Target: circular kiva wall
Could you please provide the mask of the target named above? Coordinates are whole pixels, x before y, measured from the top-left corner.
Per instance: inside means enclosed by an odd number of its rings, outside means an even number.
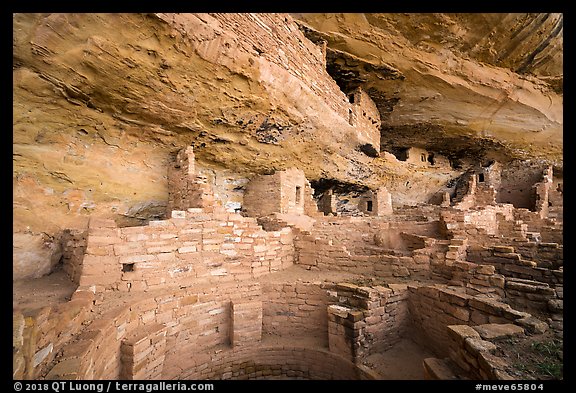
[[[185,374],[179,378],[199,380],[208,379],[239,379],[243,380],[264,379],[294,379],[317,380],[344,380],[377,379],[377,375],[369,369],[361,365],[356,365],[340,356],[332,353],[325,349],[315,349],[302,346],[270,346],[262,345],[251,348],[246,348],[224,351],[212,356],[210,361],[190,367]]]
[[[304,304],[297,305],[296,300],[302,297],[313,298],[319,287],[314,285],[272,285],[263,292],[258,283],[246,284],[231,283],[215,287],[210,285],[151,294],[142,294],[137,302],[130,296],[118,300],[120,305],[111,308],[86,326],[82,333],[60,350],[56,361],[46,367],[42,377],[49,379],[65,378],[94,379],[179,379],[183,380],[222,379],[376,379],[375,374],[345,358],[328,350],[327,340],[318,338],[319,329],[303,330],[304,320],[296,311],[291,317],[298,323],[291,324],[279,319],[284,318],[285,310],[277,308],[272,291],[277,290],[289,300],[284,308],[311,306]],[[315,307],[326,313],[327,304],[317,298]],[[265,326],[272,327],[283,323],[283,329],[275,329],[273,333],[261,328]],[[271,334],[282,339],[281,343],[268,341]],[[315,317],[306,319],[309,324],[316,324],[321,320]],[[321,326],[326,329],[325,321]]]

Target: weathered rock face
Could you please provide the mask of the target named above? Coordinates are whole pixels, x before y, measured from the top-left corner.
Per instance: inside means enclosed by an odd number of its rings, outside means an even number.
[[[241,204],[241,190],[251,176],[298,166],[313,183],[323,179],[374,189],[386,185],[395,204],[427,202],[463,171],[449,166],[412,166],[383,151],[377,158],[373,146],[391,152],[415,145],[464,163],[495,156],[500,159],[535,157],[562,166],[562,15],[399,15],[145,14],[15,14],[13,18],[13,161],[14,261],[14,279],[45,274],[59,261],[59,233],[66,228],[84,228],[90,214],[113,218],[121,225],[135,225],[163,215],[168,197],[167,169],[172,153],[193,144],[199,168],[213,181],[221,198]],[[360,86],[374,102],[382,121],[381,141],[370,141],[351,119],[350,91]]]
[[[441,153],[452,158],[485,155],[502,159],[538,157],[547,159],[560,166],[562,162],[562,142],[563,14],[297,14],[296,18],[304,22],[307,35],[314,39],[327,41],[328,68],[345,90],[360,85],[371,94],[385,120],[382,127],[382,146],[390,152],[402,147],[417,146]]]

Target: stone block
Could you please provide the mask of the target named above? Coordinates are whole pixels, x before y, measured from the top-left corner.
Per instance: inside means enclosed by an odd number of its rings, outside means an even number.
[[[474,338],[479,339],[480,337],[479,333],[471,327],[466,325],[451,325],[447,326],[448,332],[448,336],[456,340],[457,343],[462,344],[466,338]]]
[[[518,325],[512,324],[485,324],[483,325],[474,326],[473,329],[477,331],[483,339],[498,339],[506,337],[524,335],[524,329]]]
[[[495,252],[502,253],[514,253],[514,247],[508,246],[494,246],[493,249]]]
[[[476,272],[482,274],[490,275],[494,274],[495,270],[495,267],[491,265],[480,265],[476,268]]]
[[[423,360],[423,365],[425,373],[425,379],[436,380],[455,380],[459,379],[454,372],[450,367],[447,362],[441,359],[433,358],[427,358]]]
[[[474,354],[478,354],[480,352],[486,352],[484,351],[490,352],[494,351],[498,347],[492,343],[488,341],[482,339],[476,338],[470,338],[465,339],[464,343],[465,348]]]
[[[548,310],[554,313],[559,313],[563,312],[563,299],[552,299],[548,300],[547,305]]]
[[[186,212],[184,211],[177,210],[173,210],[171,213],[171,218],[180,219],[185,219],[186,217]]]
[[[505,278],[504,276],[499,274],[495,274],[495,275],[490,276],[489,281],[491,285],[496,287],[498,288],[502,288],[502,290],[505,286]]]
[[[532,334],[542,334],[546,332],[548,328],[548,324],[540,320],[533,316],[530,315],[516,320],[515,323],[524,328],[527,333]]]
[[[489,352],[480,352],[478,357],[478,361],[480,366],[490,377],[489,379],[493,379],[495,371],[499,370],[501,371],[505,370],[508,366],[508,364],[505,360],[494,355]]]
[[[492,299],[487,299],[471,298],[468,303],[470,307],[474,308],[489,314],[498,316],[502,315],[503,310],[510,308],[508,305]]]

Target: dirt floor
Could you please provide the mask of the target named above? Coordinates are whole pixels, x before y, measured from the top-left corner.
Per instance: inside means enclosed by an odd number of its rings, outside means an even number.
[[[375,371],[380,374],[381,378],[385,380],[419,380],[424,379],[423,359],[430,357],[436,357],[432,352],[420,346],[408,339],[403,339],[387,351],[381,353],[370,355],[363,363]]]
[[[48,306],[60,304],[69,301],[77,286],[68,277],[62,269],[59,269],[50,274],[36,279],[30,279],[15,281],[13,283],[13,307],[23,310],[34,310]]]

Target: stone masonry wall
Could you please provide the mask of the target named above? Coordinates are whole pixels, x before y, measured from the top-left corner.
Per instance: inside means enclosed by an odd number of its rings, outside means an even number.
[[[563,270],[538,267],[535,261],[524,259],[522,255],[516,252],[514,247],[508,246],[494,246],[492,247],[470,246],[467,252],[467,258],[471,261],[481,264],[494,266],[497,272],[507,277],[526,279],[533,280],[554,285],[563,283]]]
[[[246,187],[244,194],[242,208],[246,215],[252,217],[266,216],[281,210],[281,187],[280,189],[281,175],[279,171],[271,175],[267,175],[257,176],[249,181]]]
[[[295,168],[291,168],[283,171],[278,171],[272,175],[263,175],[257,176],[249,182],[244,193],[243,210],[247,216],[254,217],[259,217],[266,216],[276,213],[300,215],[305,214],[313,216],[318,214],[317,207],[312,195],[313,191],[303,172]]]
[[[450,338],[448,351],[450,355],[450,359],[472,379],[495,380],[507,380],[514,379],[504,371],[508,365],[505,360],[494,355],[497,346],[491,340],[500,340],[510,337],[524,337],[525,330],[521,327],[513,324],[485,324],[472,327],[464,325],[455,325],[446,327]]]
[[[328,307],[328,338],[330,351],[338,354],[355,363],[360,363],[363,359],[371,354],[385,351],[397,343],[404,334],[407,328],[408,318],[408,307],[405,301],[408,293],[406,285],[398,284],[389,284],[389,288],[378,286],[370,288],[347,283],[340,283],[333,286],[329,292],[330,298],[333,304]]]
[[[367,94],[359,87],[349,94],[349,101],[353,101],[351,106],[352,112],[352,124],[356,127],[359,140],[362,143],[368,143],[372,145],[376,151],[380,151],[380,124],[381,126],[380,115],[378,109],[368,94]]]
[[[24,314],[16,308],[13,312],[13,345],[14,351],[13,379],[36,379],[43,373],[59,351],[66,347],[71,340],[80,332],[93,307],[94,294],[89,291],[76,291],[72,297],[71,301],[55,306],[49,306]]]
[[[64,230],[62,236],[62,260],[63,268],[70,280],[77,284],[78,284],[82,273],[82,268],[87,242],[87,231],[69,230]]]
[[[219,13],[212,16],[225,25],[226,29],[243,38],[239,43],[248,53],[256,53],[265,60],[285,70],[298,79],[313,92],[315,96],[319,97],[335,112],[347,121],[350,105],[346,96],[325,70],[325,58],[320,47],[316,45],[305,37],[290,17],[284,14],[264,13],[255,14],[251,13]],[[198,50],[207,51],[211,49],[208,42]],[[214,56],[221,55],[221,49],[217,46],[214,50],[219,50]]]
[[[259,283],[243,284],[229,283],[215,287],[207,285],[180,290],[151,292],[148,296],[135,301],[130,297],[118,300],[121,305],[103,313],[67,346],[60,351],[49,372],[45,375],[45,379],[227,379],[231,378],[252,379],[283,377],[294,377],[304,379],[375,379],[373,373],[361,366],[357,366],[338,355],[321,348],[312,349],[307,346],[289,345],[267,345],[251,338],[254,324],[262,326],[262,319],[254,318],[254,323],[238,324],[233,321],[236,310],[257,310],[261,293]],[[248,338],[246,342],[234,342],[233,337]],[[326,314],[326,306],[318,305],[321,310]],[[302,286],[308,290],[313,286]]]
[[[202,208],[206,211],[212,211],[215,203],[215,199],[210,185],[206,176],[199,175],[196,170],[193,148],[190,146],[179,151],[174,160],[168,167],[167,175],[168,177],[168,199],[167,208],[168,216],[174,210],[185,210],[189,208]]]
[[[172,219],[160,221],[151,221],[147,226],[118,228],[112,220],[91,219],[80,285],[94,288],[98,290],[142,291],[171,286],[183,287],[206,282],[223,282],[253,278],[291,266],[294,258],[294,249],[291,228],[284,228],[279,231],[267,232],[257,225],[255,219],[224,211],[207,215],[200,209],[189,209],[185,212],[174,212]]]
[[[210,354],[203,364],[192,360],[190,365],[180,379],[202,380],[207,379],[236,379],[240,380],[277,379],[332,380],[364,380],[379,379],[376,374],[364,366],[354,364],[343,357],[322,348],[313,348],[295,343],[291,345],[276,346],[272,345],[263,345],[238,349],[226,350]]]
[[[411,256],[379,255],[354,255],[343,246],[335,246],[329,241],[308,235],[299,235],[295,242],[295,247],[298,257],[296,263],[310,269],[346,271],[352,271],[358,274],[364,274],[380,278],[396,278],[400,277],[418,279],[424,279],[429,277],[430,263],[430,257],[424,253],[415,253]]]
[[[240,325],[232,323],[232,308],[244,304],[250,305],[262,297],[259,283],[230,283],[217,286],[198,285],[193,288],[156,291],[137,299],[117,296],[120,305],[110,308],[100,315],[66,346],[60,350],[56,362],[52,364],[45,379],[118,379],[121,375],[126,378],[147,378],[178,379],[188,371],[188,366],[193,358],[202,364],[210,349],[218,347],[231,348],[231,337],[236,335],[240,340],[233,344],[242,348],[242,337],[251,340],[252,324]],[[146,369],[146,375],[138,374],[138,365]]]
[[[527,322],[530,314],[514,310],[507,304],[488,298],[477,298],[461,292],[457,292],[444,288],[425,286],[417,287],[409,284],[408,304],[414,330],[413,338],[422,345],[430,348],[441,358],[449,356],[450,337],[447,327],[451,325],[466,325],[471,326],[489,323],[502,324],[512,323],[519,324]]]
[[[329,303],[328,291],[319,283],[262,283],[263,297],[263,312],[262,329],[265,334],[295,338],[300,337],[315,338],[319,346],[327,347],[328,343],[327,330],[327,319],[326,308]]]
[[[541,181],[542,177],[542,171],[547,167],[541,163],[525,161],[515,161],[508,164],[502,168],[501,177],[500,189],[498,189],[497,198],[497,203],[511,203],[517,208],[524,208],[534,210],[535,206],[535,193],[531,186]]]

